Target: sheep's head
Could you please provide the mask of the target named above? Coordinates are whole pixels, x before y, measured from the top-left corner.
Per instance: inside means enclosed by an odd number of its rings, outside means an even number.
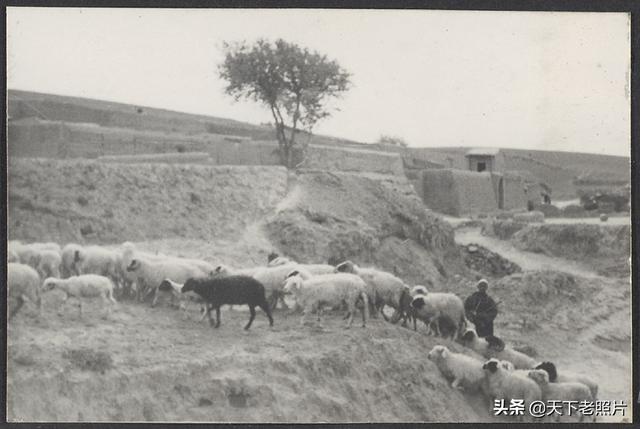
[[[192,278],[188,278],[183,285],[181,289],[181,293],[185,293],[190,291],[194,291],[197,283],[195,279]]]
[[[507,371],[511,371],[515,370],[515,369],[514,365],[510,362],[505,360],[501,360],[500,363],[501,368],[505,369]]]
[[[490,336],[485,337],[489,349],[499,352],[504,350],[505,346],[505,344],[503,340],[493,335],[488,335]]]
[[[427,295],[428,293],[428,291],[426,287],[422,285],[417,285],[412,288],[410,293],[412,297],[414,297],[418,295]]]
[[[527,373],[528,377],[535,381],[538,385],[545,385],[549,383],[549,376],[547,372],[541,369],[535,369],[537,370],[532,370]]]
[[[293,271],[287,275],[283,289],[284,294],[289,294],[294,293],[300,289],[302,281],[300,274],[296,271]]]
[[[267,257],[267,264],[271,263],[274,259],[278,258],[280,256],[275,252],[271,252]]]
[[[536,370],[545,370],[548,375],[548,380],[551,382],[555,382],[557,379],[557,371],[556,367],[553,363],[548,361],[544,361],[533,368]]]
[[[44,291],[49,291],[54,289],[57,285],[57,279],[52,277],[48,277],[43,283],[41,289]]]
[[[348,260],[341,263],[336,266],[334,272],[336,272],[355,273],[356,269],[356,265],[351,261]]]
[[[445,346],[441,345],[437,345],[432,348],[432,349],[428,354],[428,359],[432,361],[441,360],[439,359],[444,359],[448,356],[449,352],[448,348]]]
[[[211,277],[228,276],[230,273],[230,269],[227,267],[223,265],[219,265],[209,274],[209,277]]]
[[[462,342],[465,343],[469,343],[474,341],[477,336],[477,335],[474,330],[468,329],[470,330],[465,331],[463,335],[461,337]]]
[[[172,290],[172,285],[170,280],[168,279],[164,279],[160,284],[158,287],[158,290],[168,292]]]
[[[129,265],[127,266],[126,271],[131,272],[135,271],[140,268],[140,261],[136,259],[133,259]]]
[[[415,297],[414,297],[412,301],[411,300],[411,305],[414,309],[421,310],[426,304],[425,296],[423,295],[419,295]]]
[[[500,367],[500,363],[497,359],[493,358],[487,361],[483,364],[482,369],[489,372],[489,373],[493,373],[497,372]]]

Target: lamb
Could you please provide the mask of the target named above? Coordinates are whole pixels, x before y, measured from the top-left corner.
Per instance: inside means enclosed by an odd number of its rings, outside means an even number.
[[[584,401],[594,402],[594,399],[589,387],[579,382],[555,382],[551,383],[549,380],[549,374],[542,369],[528,371],[528,376],[541,387],[543,401],[551,400],[562,401],[574,401],[576,405]],[[584,414],[580,414],[580,423],[584,418]],[[557,414],[556,421],[559,421],[561,414]]]
[[[252,277],[237,275],[232,276],[207,278],[188,278],[181,289],[182,294],[192,291],[199,295],[208,304],[206,311],[211,326],[213,323],[210,312],[212,308],[216,308],[216,323],[214,327],[218,328],[220,324],[220,306],[227,304],[233,305],[240,304],[248,304],[250,312],[250,320],[244,328],[245,330],[249,329],[255,317],[255,307],[258,306],[265,312],[269,320],[270,326],[273,326],[273,320],[269,306],[266,300],[265,289],[261,283]]]
[[[533,369],[537,363],[533,358],[508,346],[505,346],[503,341],[499,338],[495,336],[488,336],[486,340],[488,344],[486,358],[495,358],[499,360],[505,360],[510,362],[514,365],[515,369]]]
[[[16,303],[8,306],[8,320],[12,319],[18,312],[25,302],[25,298],[29,301],[37,305],[39,313],[41,309],[40,288],[40,277],[36,271],[28,265],[14,262],[7,263],[7,293],[8,303]]]
[[[471,391],[476,391],[483,388],[483,383],[485,376],[482,366],[482,362],[464,354],[451,352],[446,346],[440,345],[436,345],[427,355],[428,359],[435,363],[438,368],[445,378],[452,379],[451,387],[455,389]]]
[[[60,277],[60,268],[62,260],[60,253],[53,250],[44,250],[40,252],[39,261],[37,267],[38,272],[42,278],[53,277]]]
[[[320,323],[323,305],[337,306],[346,303],[348,310],[348,319],[347,328],[351,327],[357,303],[360,298],[363,302],[363,308],[362,312],[363,322],[362,326],[365,327],[368,316],[368,301],[365,282],[359,276],[348,273],[338,273],[313,276],[301,269],[297,269],[288,274],[284,289],[284,293],[292,293],[295,297],[297,303],[305,309],[301,320],[304,324],[305,317],[313,311],[317,309],[317,319]]]
[[[126,269],[128,273],[135,273],[136,278],[136,282],[146,285],[149,289],[143,298],[154,292],[154,299],[151,306],[155,306],[158,298],[157,289],[164,279],[167,278],[179,283],[184,283],[187,279],[192,278],[206,277],[197,267],[184,263],[180,263],[173,261],[166,261],[154,262],[138,257],[132,260]]]
[[[395,311],[390,320],[397,320],[402,313],[401,304],[401,297],[407,286],[401,279],[392,274],[372,268],[362,268],[350,261],[346,261],[335,267],[335,273],[349,273],[356,274],[372,287],[375,292],[376,301],[374,304],[376,309],[376,313],[380,312],[385,320],[389,321],[383,310],[385,305],[392,307]]]
[[[525,410],[534,401],[540,401],[542,397],[542,393],[540,388],[534,381],[529,378],[514,374],[504,368],[497,359],[492,358],[487,361],[482,366],[488,381],[488,393],[491,398],[492,405],[495,399],[501,399],[506,401],[507,403],[514,399],[524,400]],[[523,416],[518,416],[521,421]]]
[[[534,367],[534,369],[541,369],[546,371],[549,376],[549,380],[551,383],[562,382],[578,382],[588,386],[594,401],[597,399],[598,389],[598,384],[589,377],[564,371],[562,373],[558,373],[555,364],[548,361],[544,361]]]
[[[466,319],[464,315],[464,306],[461,299],[454,294],[450,293],[432,292],[425,295],[419,295],[413,298],[411,302],[411,306],[415,311],[416,316],[427,323],[428,320],[431,328],[431,321],[435,321],[444,316],[448,317],[456,325],[456,334],[461,334],[466,328]],[[437,331],[439,331],[438,326],[438,321],[435,325]]]
[[[61,253],[61,270],[62,278],[67,278],[71,276],[80,274],[77,270],[75,263],[76,251],[82,251],[82,246],[73,243],[69,243],[63,247]]]
[[[78,276],[74,276],[67,279],[47,278],[44,282],[42,287],[44,291],[50,291],[57,288],[65,293],[64,301],[68,300],[68,298],[73,297],[77,299],[79,308],[79,315],[82,316],[82,298],[100,298],[104,304],[110,304],[108,311],[110,312],[113,306],[117,303],[113,296],[114,285],[110,279],[104,276],[93,274],[83,274]]]

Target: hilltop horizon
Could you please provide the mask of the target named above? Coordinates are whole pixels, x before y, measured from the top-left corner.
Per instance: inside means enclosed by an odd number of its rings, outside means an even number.
[[[11,93],[21,93],[65,98],[123,106],[134,106],[174,114],[185,115],[204,119],[222,121],[228,121],[247,126],[259,128],[269,128],[263,123],[254,123],[236,118],[216,116],[200,112],[195,112],[176,110],[167,107],[125,102],[125,101],[110,99],[85,97],[81,96],[38,91],[20,88],[7,88],[7,96]],[[459,145],[428,145],[418,146],[408,143],[408,148],[415,149],[441,149],[460,150],[468,148],[497,148],[501,150],[510,150],[520,152],[556,152],[603,156],[607,157],[630,158],[630,154],[626,155],[612,154],[582,151],[571,151],[559,149],[542,149],[538,147],[525,148],[477,144]],[[351,144],[364,145],[375,145],[377,142],[358,141],[340,136],[323,133],[312,133],[313,136],[322,137],[338,141],[347,142]]]

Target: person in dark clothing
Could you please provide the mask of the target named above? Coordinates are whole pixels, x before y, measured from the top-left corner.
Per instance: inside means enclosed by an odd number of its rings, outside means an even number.
[[[482,337],[493,336],[493,322],[497,315],[497,305],[493,299],[486,293],[488,286],[487,280],[481,279],[477,284],[478,291],[474,293],[466,299],[464,306],[467,319],[475,325],[477,336]]]

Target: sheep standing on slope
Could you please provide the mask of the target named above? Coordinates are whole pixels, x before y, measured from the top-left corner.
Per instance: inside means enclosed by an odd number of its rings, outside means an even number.
[[[428,359],[435,363],[438,368],[445,378],[452,379],[451,386],[452,388],[470,391],[476,391],[483,388],[483,382],[485,378],[485,374],[482,367],[483,363],[469,356],[459,353],[452,352],[445,346],[441,345],[437,345],[427,355]]]
[[[264,286],[254,278],[247,276],[233,276],[206,278],[189,278],[184,284],[180,293],[187,293],[192,291],[201,296],[208,303],[206,312],[211,326],[213,323],[210,312],[212,308],[216,308],[216,323],[214,327],[218,328],[220,324],[220,307],[223,305],[231,305],[248,304],[250,312],[250,320],[244,328],[245,330],[249,329],[255,317],[255,307],[258,306],[265,312],[269,320],[270,326],[273,326],[273,320],[269,306],[266,299]]]
[[[42,279],[49,277],[60,277],[60,268],[62,261],[62,259],[59,253],[53,250],[44,250],[40,252],[40,256],[39,261],[37,266],[37,270]]]
[[[73,243],[69,243],[62,248],[61,255],[61,272],[62,278],[67,278],[76,275],[80,274],[77,270],[75,263],[76,256],[76,252],[82,250],[82,246]]]
[[[41,308],[40,289],[40,278],[37,272],[31,267],[25,264],[15,263],[7,263],[7,287],[8,309],[8,319],[13,318],[24,304],[26,299],[37,305],[39,313]]]
[[[541,389],[534,381],[529,378],[514,374],[503,367],[497,359],[493,358],[485,362],[482,367],[488,380],[488,393],[491,398],[491,404],[493,404],[495,399],[501,399],[508,403],[513,399],[524,400],[525,411],[533,401],[540,401],[542,397]],[[523,420],[523,416],[519,416],[519,420]]]
[[[477,333],[472,329],[467,329],[460,338],[460,340],[462,345],[473,350],[484,357],[489,359],[488,343],[485,338],[478,337]]]
[[[107,277],[117,284],[119,277],[118,273],[119,269],[118,266],[120,257],[117,252],[97,246],[88,246],[75,251],[74,258],[74,270],[80,274],[95,274],[101,276]]]
[[[336,266],[335,271],[339,273],[349,273],[357,275],[363,279],[366,283],[372,287],[375,293],[376,299],[375,305],[376,313],[380,312],[385,320],[389,321],[383,310],[385,305],[392,307],[395,311],[390,320],[398,320],[402,311],[401,306],[401,298],[407,286],[401,279],[390,273],[371,268],[362,268],[350,261],[346,261]]]
[[[416,317],[424,321],[430,328],[435,327],[437,335],[441,335],[439,327],[439,319],[445,317],[454,323],[456,334],[461,335],[466,327],[466,319],[464,315],[464,306],[461,299],[454,294],[450,293],[431,292],[426,295],[417,295],[411,302],[411,306],[415,311]],[[432,326],[431,322],[436,322]]]
[[[60,248],[58,244],[54,243],[36,243],[24,244],[18,241],[13,241],[9,243],[8,248],[10,249],[18,255],[19,260],[22,264],[26,264],[37,270],[40,260],[41,252],[46,251],[52,251],[60,253]]]
[[[506,346],[502,340],[495,336],[492,335],[485,337],[488,344],[486,358],[494,358],[511,362],[514,365],[515,369],[534,369],[537,363],[537,361],[531,357],[508,346]]]
[[[594,402],[594,399],[588,386],[578,382],[567,382],[557,383],[559,382],[550,383],[548,373],[544,370],[541,369],[537,370],[532,370],[528,372],[528,376],[541,387],[543,401],[553,400],[558,401],[573,401],[576,405],[584,401]],[[584,418],[584,414],[580,414],[580,423]],[[556,421],[560,421],[560,414],[557,414]],[[595,422],[595,413],[594,420]]]
[[[135,273],[136,281],[146,285],[148,290],[144,297],[154,293],[153,306],[157,303],[158,296],[157,289],[164,279],[168,278],[179,283],[183,283],[190,278],[194,278],[207,277],[207,275],[197,268],[188,264],[169,261],[152,262],[136,256],[130,263],[126,270],[131,273]]]
[[[362,326],[365,327],[368,316],[368,299],[365,291],[366,287],[364,282],[359,276],[347,273],[339,273],[314,276],[304,270],[298,269],[290,273],[287,277],[284,288],[284,293],[292,293],[295,297],[297,303],[304,308],[302,323],[305,321],[305,317],[315,310],[317,311],[317,320],[320,322],[323,305],[336,306],[346,303],[348,310],[348,320],[347,329],[352,325],[357,303],[361,298],[363,302],[363,308],[362,312],[363,322]]]
[[[578,382],[588,386],[594,400],[597,400],[598,392],[598,384],[593,380],[587,376],[576,374],[563,370],[561,374],[559,374],[554,363],[546,361],[535,366],[534,369],[541,369],[547,371],[549,380],[551,383],[562,382]]]
[[[70,297],[74,297],[78,301],[79,315],[82,316],[82,298],[100,298],[104,304],[109,304],[108,311],[110,312],[116,301],[113,296],[114,285],[110,279],[103,276],[92,274],[82,274],[84,275],[74,276],[67,279],[47,278],[43,284],[43,290],[48,291],[55,289],[63,291],[65,294],[63,301],[67,301]]]

